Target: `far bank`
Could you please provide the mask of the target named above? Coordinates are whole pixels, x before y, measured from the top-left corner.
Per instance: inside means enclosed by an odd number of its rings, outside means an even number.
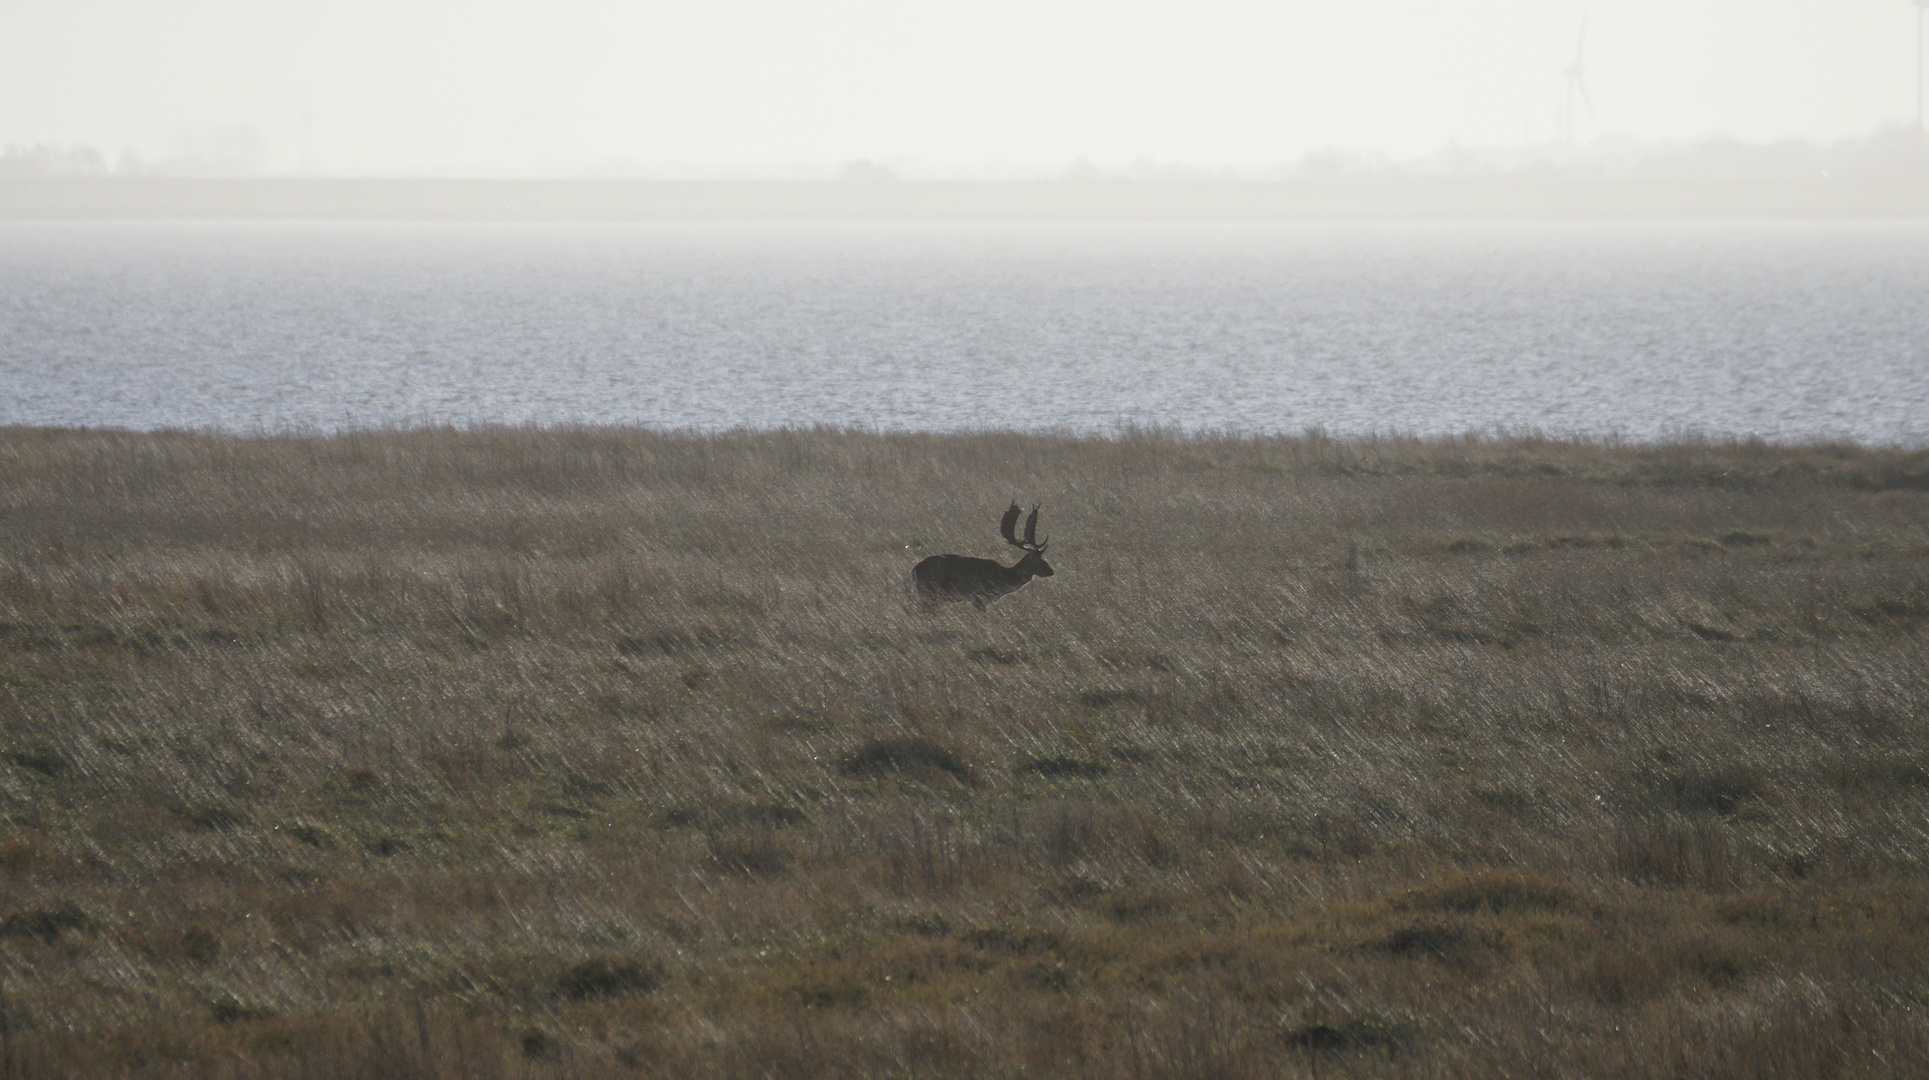
[[[1929,180],[1806,178],[1711,180],[1589,179],[1508,176],[1488,178],[1377,177],[1259,181],[785,181],[229,178],[15,178],[0,180],[0,220],[188,219],[641,221],[906,220],[942,221],[1671,220],[1917,220],[1929,218]]]

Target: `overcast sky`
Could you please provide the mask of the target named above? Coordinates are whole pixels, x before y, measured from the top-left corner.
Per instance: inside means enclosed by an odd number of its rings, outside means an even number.
[[[1249,168],[1289,162],[1328,145],[1414,157],[1450,143],[1503,146],[1553,138],[1562,76],[1586,17],[1585,77],[1595,111],[1576,120],[1577,138],[1615,132],[1660,141],[1722,133],[1752,140],[1865,135],[1883,121],[1914,121],[1917,12],[1911,0],[1372,0],[1368,2],[991,0],[943,5],[903,0],[546,0],[0,0],[0,144],[93,143],[112,161],[127,146],[153,159],[251,127],[263,137],[270,171],[295,171],[306,139],[314,167],[335,175],[570,175],[609,161],[704,168],[879,159],[934,173],[1056,172],[1078,157],[1113,166],[1139,159]]]

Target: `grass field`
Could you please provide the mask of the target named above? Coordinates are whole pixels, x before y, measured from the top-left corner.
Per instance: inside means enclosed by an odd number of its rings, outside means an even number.
[[[818,431],[692,437],[621,430],[412,431],[273,438],[0,429],[0,1080],[35,1077],[1909,1077],[1929,1072],[1929,454],[1841,446],[1468,440],[873,435]],[[915,604],[908,570],[926,554],[1005,555],[995,524],[1009,501],[1038,502],[1056,573],[983,610]]]

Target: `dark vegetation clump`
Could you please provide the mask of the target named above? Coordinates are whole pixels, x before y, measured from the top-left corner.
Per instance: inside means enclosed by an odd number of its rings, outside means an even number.
[[[1396,957],[1430,959],[1450,964],[1463,964],[1505,948],[1504,941],[1497,932],[1441,922],[1424,921],[1399,927],[1368,945],[1370,950]]]
[[[67,902],[53,906],[36,908],[15,912],[0,920],[0,938],[32,938],[47,942],[57,941],[67,931],[86,929],[90,924],[88,917],[78,905]]]
[[[1663,807],[1685,813],[1732,814],[1761,793],[1766,781],[1760,771],[1746,765],[1732,765],[1712,769],[1680,770],[1647,776],[1646,780],[1653,799]]]
[[[1393,1051],[1401,1047],[1411,1036],[1410,1025],[1396,1020],[1377,1016],[1354,1017],[1336,1024],[1316,1023],[1292,1027],[1282,1033],[1281,1040],[1284,1045],[1298,1050],[1335,1052],[1369,1050]]]
[[[296,823],[280,827],[280,832],[298,842],[317,849],[326,849],[333,846],[333,839],[327,830],[319,826],[306,823]]]
[[[538,1061],[551,1059],[555,1057],[559,1048],[557,1039],[541,1029],[532,1028],[522,1035],[520,1041],[521,1052],[525,1058]]]
[[[795,847],[773,829],[767,827],[738,830],[709,838],[708,845],[711,865],[723,873],[753,878],[773,878],[784,874],[792,868],[795,860]]]
[[[1923,451],[1687,439],[1649,444],[1545,438],[1221,437],[1129,428],[1108,436],[483,428],[267,436],[0,429],[0,1077],[29,1077],[800,1078],[1530,1077],[1929,1077],[1929,662],[1929,496]],[[909,568],[935,552],[1004,557],[997,514],[1017,498],[1050,514],[1055,573],[983,609],[917,604]]]
[[[565,1000],[582,1001],[653,992],[661,983],[661,973],[655,966],[624,959],[599,958],[585,961],[571,967],[558,977],[555,987],[556,994]]]
[[[0,753],[0,758],[28,771],[50,779],[61,778],[71,767],[70,763],[53,748],[42,746],[29,746]]]
[[[845,757],[840,764],[840,771],[848,776],[873,777],[895,774],[924,778],[941,772],[963,782],[972,780],[972,770],[959,756],[944,746],[923,737],[876,739],[865,744]]]
[[[183,933],[181,945],[183,955],[192,962],[198,964],[208,964],[218,959],[221,951],[221,940],[218,934],[204,927],[192,927]]]
[[[271,1019],[276,1015],[275,1010],[260,1004],[245,1002],[232,995],[224,995],[209,1003],[209,1016],[216,1024],[231,1025],[246,1021],[262,1021]]]

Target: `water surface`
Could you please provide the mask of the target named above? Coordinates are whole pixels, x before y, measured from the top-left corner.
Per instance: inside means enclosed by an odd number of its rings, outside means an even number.
[[[438,423],[615,423],[703,429],[828,424],[888,429],[1016,428],[1109,431],[1128,423],[1219,430],[1448,433],[1525,429],[1652,438],[1683,432],[1929,444],[1929,224],[835,225],[245,223],[139,222],[0,224],[0,423],[263,431]]]

